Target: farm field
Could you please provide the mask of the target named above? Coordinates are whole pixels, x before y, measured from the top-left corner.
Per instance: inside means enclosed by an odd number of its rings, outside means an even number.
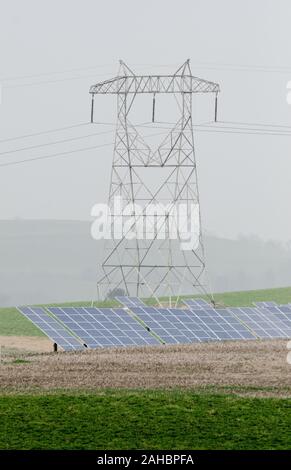
[[[222,306],[248,306],[252,305],[252,302],[263,301],[274,301],[282,304],[291,302],[291,286],[283,288],[260,290],[233,292],[215,294],[214,298],[217,303]],[[0,336],[44,336],[42,332],[20,314],[16,308],[12,307],[10,308],[0,308]],[[74,302],[58,304],[50,304],[50,306],[91,306],[92,302],[81,301],[79,302]],[[94,302],[94,306],[107,307],[117,306],[118,305],[116,301],[112,300],[113,301],[99,302]],[[156,303],[156,299],[145,299],[145,301],[148,305],[152,305]],[[181,298],[195,298],[195,296],[184,296]],[[168,299],[159,299],[162,301],[168,301]],[[172,298],[173,302],[175,302],[175,298]],[[206,298],[202,296],[198,296],[201,298]]]
[[[190,391],[108,391],[94,394],[57,394],[46,396],[35,395],[5,396],[0,398],[1,419],[0,426],[0,449],[85,449],[89,450],[106,449],[264,449],[285,449],[290,447],[291,400],[246,398],[227,395],[201,394]]]
[[[1,350],[0,373],[0,449],[291,449],[290,429],[291,421],[291,367],[287,362],[287,340],[263,340],[216,342],[187,345],[103,349],[78,353],[52,353],[52,343],[14,309],[0,309],[0,340]],[[216,297],[219,303],[229,305],[250,305],[252,301],[275,300],[281,303],[291,302],[291,288],[266,291],[258,291],[222,294]]]

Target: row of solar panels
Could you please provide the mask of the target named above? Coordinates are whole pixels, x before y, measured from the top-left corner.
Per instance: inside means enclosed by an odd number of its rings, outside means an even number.
[[[39,307],[20,307],[19,311],[35,324],[39,328],[55,343],[65,350],[81,350],[85,348],[156,345],[161,344],[183,344],[208,341],[233,340],[273,338],[291,338],[291,305],[280,306],[273,302],[261,302],[254,307],[215,308],[202,299],[194,299],[184,300],[185,309],[148,307],[138,298],[118,297],[118,301],[127,308],[63,307],[49,307],[47,312]]]

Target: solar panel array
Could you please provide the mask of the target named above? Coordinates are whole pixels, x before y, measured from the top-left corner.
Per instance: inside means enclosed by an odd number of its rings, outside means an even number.
[[[75,307],[66,307],[62,308],[56,307],[52,307],[48,310],[53,314],[81,339],[89,348],[127,346],[148,345],[156,345],[161,343],[157,339],[148,332],[145,328],[122,309]]]
[[[203,299],[183,299],[183,303],[188,307],[192,307],[196,309],[209,308],[212,306]]]
[[[75,350],[80,350],[84,349],[84,345],[61,324],[53,318],[46,314],[42,308],[36,307],[19,307],[18,310],[44,333],[55,343],[59,345],[62,349],[66,351]]]
[[[291,306],[285,305],[281,306],[269,307],[265,307],[266,310],[271,313],[274,314],[274,318],[281,321],[284,325],[286,327],[287,331],[291,328]]]
[[[167,344],[178,344],[207,341],[211,340],[212,338],[208,331],[196,322],[194,317],[180,309],[173,309],[149,307],[134,307],[130,310],[140,319],[141,319],[148,328],[160,337],[163,342]]]
[[[291,305],[278,305],[274,302],[258,302],[256,307],[244,307],[216,308],[202,299],[188,299],[183,302],[188,308],[170,308],[148,307],[140,299],[121,296],[116,299],[127,308],[49,307],[50,315],[41,308],[22,307],[18,310],[43,331],[52,341],[56,343],[66,351],[73,350],[81,350],[85,348],[140,346],[166,344],[182,344],[212,341],[239,340],[247,340],[259,338],[291,338]]]
[[[128,308],[134,307],[145,306],[145,305],[139,298],[135,297],[118,296],[114,297],[123,305]]]
[[[259,302],[254,302],[254,304],[255,306],[260,308],[263,307],[273,307],[277,306],[277,303],[272,301],[263,301]]]
[[[230,340],[249,339],[253,339],[256,337],[253,333],[247,326],[242,323],[233,315],[226,309],[207,309],[195,310],[191,309],[192,314],[203,322],[207,328],[214,332],[218,340]]]
[[[282,338],[291,337],[291,328],[287,328],[282,321],[270,312],[266,312],[265,308],[261,309],[248,307],[243,307],[239,308],[229,308],[229,311],[233,313],[239,320],[245,324],[256,334],[258,338]]]

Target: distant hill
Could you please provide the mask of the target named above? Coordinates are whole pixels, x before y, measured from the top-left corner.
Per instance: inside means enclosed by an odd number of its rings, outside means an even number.
[[[100,271],[103,243],[94,241],[90,236],[90,222],[66,221],[32,221],[16,220],[14,221],[0,221],[0,306],[81,300],[96,299],[96,280]],[[256,238],[241,238],[237,240],[228,240],[214,236],[205,236],[205,243],[208,269],[212,291],[219,292],[271,288],[291,285],[291,249],[276,242],[264,242]]]

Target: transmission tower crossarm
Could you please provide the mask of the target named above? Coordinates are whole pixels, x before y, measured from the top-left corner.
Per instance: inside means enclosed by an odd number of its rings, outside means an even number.
[[[93,95],[96,94],[111,94],[130,93],[132,94],[141,93],[216,93],[220,92],[219,84],[206,80],[195,77],[191,75],[127,75],[125,76],[119,76],[96,84],[91,87],[89,92]]]

